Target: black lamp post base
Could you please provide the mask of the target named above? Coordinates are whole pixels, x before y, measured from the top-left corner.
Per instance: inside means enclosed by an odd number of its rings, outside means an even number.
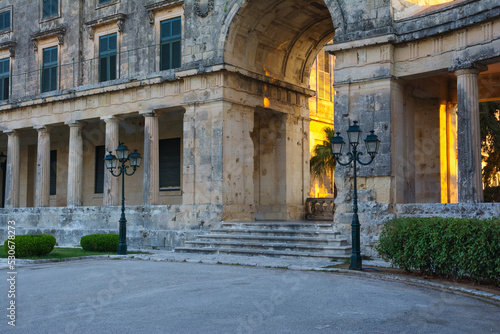
[[[351,255],[350,265],[349,269],[352,270],[362,270],[362,257],[358,255],[352,254],[354,255]]]
[[[118,248],[117,254],[120,255],[127,255],[127,245],[125,244],[119,243]]]

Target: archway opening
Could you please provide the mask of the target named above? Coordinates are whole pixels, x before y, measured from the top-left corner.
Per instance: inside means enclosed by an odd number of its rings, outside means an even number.
[[[238,94],[247,89],[247,96],[238,100],[253,109],[251,139],[254,152],[253,159],[253,198],[255,219],[298,219],[304,217],[306,200],[313,192],[311,188],[309,162],[311,153],[311,131],[319,132],[318,139],[323,141],[322,129],[325,125],[333,126],[333,100],[332,96],[333,62],[330,62],[331,56],[327,55],[328,64],[325,63],[325,52],[323,48],[334,36],[335,31],[331,11],[323,0],[304,1],[296,0],[256,0],[245,2],[237,11],[232,18],[225,37],[224,58],[228,70],[243,74],[243,79],[239,81]],[[328,119],[327,123],[311,127],[311,112],[320,121]],[[328,112],[323,108],[323,104],[315,98],[321,94],[321,100],[328,100]],[[311,71],[313,71],[314,86],[310,85]],[[317,100],[312,111],[310,107],[313,100]],[[321,57],[321,64],[312,65]],[[234,175],[232,171],[227,170],[225,174]],[[235,146],[234,141],[226,145]],[[316,87],[320,81],[321,87]]]

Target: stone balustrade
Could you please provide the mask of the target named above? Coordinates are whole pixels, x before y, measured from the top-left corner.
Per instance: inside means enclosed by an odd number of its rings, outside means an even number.
[[[333,221],[334,211],[335,206],[334,202],[335,198],[308,198],[306,201],[306,220],[324,220]]]

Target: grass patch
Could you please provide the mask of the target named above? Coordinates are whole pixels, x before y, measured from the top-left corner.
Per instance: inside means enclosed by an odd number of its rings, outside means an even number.
[[[55,247],[52,252],[47,255],[43,256],[35,256],[24,258],[22,259],[30,259],[34,260],[41,259],[61,259],[74,257],[78,257],[98,255],[116,255],[116,252],[99,252],[87,251],[80,248],[63,248]],[[6,258],[8,257],[3,248],[0,248],[0,258]],[[128,252],[128,254],[151,254],[147,252],[138,251],[136,252]]]

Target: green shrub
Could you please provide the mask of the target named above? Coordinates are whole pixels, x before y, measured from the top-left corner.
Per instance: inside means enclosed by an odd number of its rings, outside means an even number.
[[[480,279],[490,279],[496,284],[500,284],[500,217],[482,220],[476,219],[435,218],[399,218],[386,222],[377,246],[377,250],[382,258],[389,261],[395,266],[408,270],[415,270],[432,275],[444,275],[455,279],[467,274],[477,283]]]
[[[4,245],[4,249],[5,253],[9,255],[13,255],[17,258],[29,257],[34,256],[41,256],[49,254],[53,249],[56,243],[55,237],[51,235],[40,234],[36,235],[19,235],[15,236],[14,240],[9,239],[5,241]]]
[[[81,238],[80,244],[83,249],[88,251],[107,252],[117,252],[118,249],[119,237],[117,234],[91,234],[93,235],[88,235]]]

